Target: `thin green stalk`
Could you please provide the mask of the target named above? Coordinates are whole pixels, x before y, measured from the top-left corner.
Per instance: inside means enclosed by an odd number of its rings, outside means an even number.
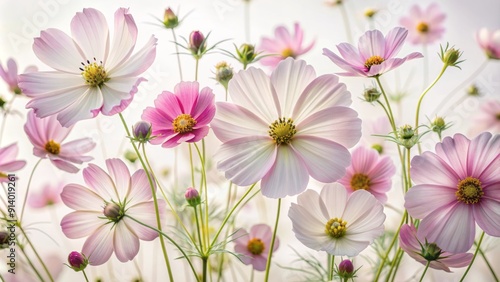
[[[499,280],[494,270],[486,257],[484,252],[479,248],[478,247],[479,253],[485,262],[490,271],[493,276],[495,281],[498,282]],[[477,243],[474,244],[477,246]]]
[[[473,256],[471,261],[463,275],[460,281],[460,282],[464,281],[464,280],[472,266],[478,253],[480,249],[481,244],[485,234],[484,230],[481,234],[479,241],[477,244],[476,249]]]
[[[379,76],[375,76],[374,78],[375,78],[377,83],[380,88],[381,92],[387,106],[387,109],[389,120],[391,124],[391,126],[394,132],[396,132],[396,127],[394,119],[394,117],[389,101],[386,93],[381,83]]]
[[[159,230],[162,231],[160,214],[159,212],[158,201],[156,195],[156,191],[151,175],[150,171],[144,161],[136,145],[132,139],[131,142],[135,152],[136,153],[147,176],[150,187],[152,191],[152,196],[154,204],[157,225]],[[160,235],[160,242],[162,250],[169,276],[170,281],[174,281],[172,272],[167,252],[165,243],[162,237]],[[125,129],[127,136],[132,136],[129,130],[125,120],[121,112],[119,116]]]
[[[51,274],[41,257],[36,250],[34,246],[22,227],[18,221],[17,227],[18,225],[18,228],[21,232],[26,240],[26,241],[28,244],[32,249],[35,255],[41,264],[43,268],[47,274],[50,280],[51,281],[53,282],[54,280]],[[42,280],[43,282],[43,279]]]
[[[209,225],[209,210],[208,189],[206,177],[205,148],[205,142],[203,138],[202,140],[202,148],[201,152],[196,143],[194,144],[200,159],[201,165],[201,176],[202,174],[201,180],[202,186],[201,184],[202,193],[204,197],[205,209],[205,214],[204,212],[205,219],[204,223],[205,229],[206,232],[204,234],[205,242],[208,246],[209,240],[209,231],[208,233]]]
[[[281,198],[278,199],[278,204],[276,218],[273,234],[270,246],[269,248],[267,260],[266,267],[265,279],[264,280],[265,282],[269,281],[269,277],[271,264],[273,251],[276,238],[277,230],[279,221],[281,205]]]
[[[428,51],[427,44],[424,43],[422,47],[423,63],[423,86],[428,85],[429,63],[428,55]]]
[[[411,182],[412,184],[411,179],[410,167],[411,165],[411,149],[408,148],[406,154],[406,158],[407,162],[406,163],[407,175],[406,188],[405,192],[409,192],[407,191],[412,187]]]
[[[196,270],[195,270],[189,257],[184,251],[176,242],[176,241],[162,231],[152,226],[150,226],[126,214],[123,216],[125,216],[138,223],[157,232],[168,240],[174,245],[176,246],[186,259],[193,273],[196,280],[197,281],[199,281]],[[161,235],[160,238],[162,238]]]
[[[89,280],[85,272],[85,270],[82,270],[82,272],[84,276],[86,282],[89,282]]]
[[[334,268],[335,256],[333,255],[328,254],[328,281],[332,281],[333,280],[334,272]]]
[[[171,29],[175,45],[176,51],[177,60],[179,73],[180,77],[180,80],[183,81],[183,78],[181,64],[179,51],[177,41],[176,35],[174,30],[173,28]]]
[[[204,245],[202,241],[202,238],[200,230],[202,227],[201,228],[199,218],[198,216],[197,207],[192,208],[194,209],[196,224],[196,228],[199,242],[200,246],[200,250],[201,249],[203,253],[205,249],[204,246]]]
[[[191,143],[188,144],[189,152],[190,165],[191,173],[191,184],[194,189],[195,187],[194,170],[194,166],[192,150]]]
[[[37,162],[33,168],[32,172],[30,174],[25,194],[23,201],[21,212],[21,215],[19,219],[19,222],[22,222],[23,217],[25,208],[27,204],[27,198],[29,193],[31,182],[33,178],[34,173],[36,169],[40,163],[42,159],[41,157]]]
[[[227,87],[223,87],[225,88],[225,100],[227,103],[228,97],[228,88]]]
[[[344,23],[347,39],[349,43],[353,43],[352,35],[349,21],[349,17],[344,3],[343,3],[339,5],[339,7]]]
[[[45,281],[39,272],[36,268],[33,263],[29,257],[26,253],[24,249],[24,247],[20,247],[21,251],[24,255],[26,260],[37,276],[40,280],[40,281],[44,282]],[[18,242],[19,244],[19,241]]]
[[[198,72],[199,62],[199,58],[196,58],[195,61],[196,61],[195,66],[195,81],[198,81]]]
[[[393,282],[396,276],[397,272],[399,268],[400,262],[401,262],[404,251],[399,247],[397,250],[393,263],[391,264],[391,268],[386,278],[386,282],[390,281]],[[392,275],[392,279],[391,277]]]
[[[425,275],[430,265],[430,261],[427,261],[425,268],[419,281],[420,282],[422,282]]]
[[[207,276],[208,262],[208,257],[204,256],[202,258],[202,281],[205,282],[207,281],[207,278],[208,274]]]

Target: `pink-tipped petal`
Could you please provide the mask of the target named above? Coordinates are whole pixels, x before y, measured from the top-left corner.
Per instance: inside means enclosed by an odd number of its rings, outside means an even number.
[[[114,52],[110,52],[106,61],[106,65],[109,69],[113,69],[117,66],[121,64],[127,59],[129,58],[134,49],[137,37],[138,32],[137,27],[134,20],[132,15],[128,13],[128,9],[123,8],[119,8],[114,15],[114,34],[112,43],[111,47]]]
[[[100,227],[91,235],[87,239],[84,244],[82,248],[82,252],[88,259],[90,265],[101,265],[108,261],[111,256],[113,252],[113,225],[109,224],[105,224]]]
[[[83,186],[76,184],[67,184],[63,189],[61,194],[61,198],[64,204],[70,208],[77,210],[102,211],[105,201],[103,198],[93,191],[90,190]]]
[[[86,8],[81,12],[77,12],[71,22],[71,29],[72,35],[76,43],[81,47],[83,54],[85,60],[91,61],[95,58],[99,64],[100,61],[105,62],[107,53],[109,46],[109,34],[107,22],[103,14],[98,10],[91,8]]]
[[[100,227],[106,222],[98,218],[103,216],[102,212],[92,211],[75,211],[64,216],[61,222],[61,227],[63,232],[65,236],[71,239],[75,239],[84,237],[89,235],[96,231]]]

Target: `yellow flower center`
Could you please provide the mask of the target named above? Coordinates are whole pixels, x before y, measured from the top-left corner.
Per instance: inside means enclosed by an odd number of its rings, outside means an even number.
[[[259,255],[264,251],[265,247],[265,246],[261,239],[257,238],[252,238],[252,239],[248,241],[247,247],[248,251],[254,255]]]
[[[364,14],[366,17],[371,18],[375,15],[377,11],[371,8],[369,8],[365,10]]]
[[[7,178],[8,176],[6,173],[2,172],[0,172],[0,178]]]
[[[184,133],[191,132],[198,121],[194,120],[190,114],[180,114],[180,115],[176,117],[172,123],[173,128],[174,132],[179,133]]]
[[[49,140],[45,145],[45,150],[50,153],[56,155],[60,153],[60,144],[55,142],[54,140]]]
[[[366,68],[371,69],[369,68],[373,65],[380,65],[383,61],[384,63],[384,58],[381,57],[377,55],[373,56],[372,56],[366,60],[365,65]]]
[[[459,182],[457,186],[458,189],[456,193],[455,193],[458,200],[467,204],[475,204],[479,202],[484,194],[480,180],[476,178],[471,177],[467,177]]]
[[[99,65],[94,58],[94,62],[91,63],[88,59],[86,64],[82,62],[82,64],[83,68],[80,68],[82,76],[85,81],[86,84],[92,87],[101,87],[105,82],[109,81],[109,79],[105,70],[103,66],[102,65],[102,60]]]
[[[370,178],[366,175],[361,173],[357,173],[353,175],[353,176],[350,183],[353,190],[361,190],[359,189],[365,190],[369,190],[371,184],[370,182]]]
[[[295,55],[292,49],[290,48],[286,48],[281,52],[281,56],[284,58],[290,57],[295,58]]]
[[[342,220],[341,218],[334,218],[329,220],[326,224],[325,229],[325,233],[330,235],[331,237],[335,238],[339,238],[345,235],[345,234],[347,230],[347,222]]]
[[[421,22],[417,25],[416,29],[421,33],[427,33],[429,31],[429,27],[427,23],[423,22]]]
[[[297,132],[293,123],[293,120],[289,118],[290,119],[283,118],[279,118],[279,119],[272,123],[269,127],[269,132],[268,130],[269,135],[273,138],[277,145],[285,144],[289,144],[292,138],[295,134]]]
[[[499,120],[500,120],[500,112],[496,114],[496,119]]]

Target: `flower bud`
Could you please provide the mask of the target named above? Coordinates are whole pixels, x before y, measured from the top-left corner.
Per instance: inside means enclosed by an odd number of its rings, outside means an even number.
[[[435,132],[442,132],[445,128],[446,130],[446,124],[443,118],[441,117],[437,117],[432,121],[431,125],[431,129]]]
[[[133,163],[138,159],[138,155],[134,152],[129,150],[127,150],[124,156],[125,158],[126,159],[132,163]]]
[[[6,104],[6,102],[1,96],[0,99],[0,109],[3,109],[5,104]]]
[[[185,198],[189,205],[193,207],[195,207],[200,204],[201,204],[201,198],[198,191],[194,188],[191,187],[187,189],[185,193]]]
[[[114,203],[110,202],[111,203],[107,203],[105,207],[104,206],[103,214],[109,219],[115,222],[117,222],[121,219],[122,215],[122,212],[120,206]]]
[[[383,152],[383,146],[379,144],[373,144],[371,147],[371,148],[376,150],[379,154],[382,154]]]
[[[458,64],[462,62],[463,61],[458,61],[460,58],[463,52],[459,50],[452,47],[453,48],[448,49],[448,43],[444,50],[443,49],[441,45],[441,54],[440,56],[442,61],[445,65],[450,66],[458,67]]]
[[[403,125],[405,126],[401,126],[399,130],[399,137],[403,139],[411,139],[414,135],[414,131],[412,127],[413,126],[407,125]]]
[[[373,18],[378,11],[374,9],[370,8],[369,8],[364,11],[364,16],[370,19]]]
[[[241,61],[244,61],[250,63],[256,58],[255,49],[254,45],[248,44],[242,44],[239,49],[238,55],[239,55]]]
[[[467,95],[477,97],[477,96],[481,96],[481,93],[478,87],[474,84],[473,84],[469,86],[466,91],[467,93]]]
[[[142,143],[146,142],[150,140],[151,133],[152,131],[152,127],[150,123],[145,121],[139,121],[132,127],[133,131],[133,135],[135,139],[136,140]]]
[[[375,87],[365,88],[363,95],[366,101],[368,102],[372,102],[377,101],[381,94],[381,92]]]
[[[434,243],[426,243],[425,246],[422,247],[422,255],[427,261],[431,261],[438,260],[442,252],[441,248],[440,248]]]
[[[338,266],[338,274],[341,278],[348,279],[353,277],[354,275],[354,267],[351,261],[352,260],[347,259],[342,261],[341,261],[339,265]]]
[[[0,249],[6,248],[8,247],[9,239],[9,233],[3,231],[1,232],[0,233]]]
[[[206,44],[204,35],[199,31],[194,31],[190,33],[189,42],[189,48],[192,52],[194,54],[198,54],[203,53]]]
[[[88,260],[86,259],[84,255],[76,251],[72,251],[68,256],[68,263],[71,268],[76,271],[80,271],[84,269],[85,269],[88,264]]]
[[[413,128],[409,125],[405,125],[401,127],[400,127],[398,131],[397,138],[398,136],[398,143],[408,149],[409,149],[418,143],[419,136],[415,134],[415,132]]]
[[[232,79],[233,75],[233,70],[231,66],[229,65],[224,61],[219,63],[214,67],[216,68],[215,75],[215,80],[219,82],[221,84],[227,89],[229,81]]]
[[[167,8],[169,9],[166,9],[164,15],[164,19],[163,23],[166,28],[168,29],[172,29],[178,26],[179,23],[177,15],[173,12],[171,8]]]

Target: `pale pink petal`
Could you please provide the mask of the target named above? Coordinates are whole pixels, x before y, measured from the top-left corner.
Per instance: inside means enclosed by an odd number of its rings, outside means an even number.
[[[147,80],[143,78],[131,77],[122,77],[120,78],[113,78],[107,82],[100,88],[102,93],[103,101],[101,110],[104,115],[113,115],[117,113],[121,112],[129,105],[132,100],[134,96],[138,91],[138,87],[140,83]]]
[[[456,187],[456,186],[461,178],[448,164],[438,156],[430,152],[425,152],[419,156],[413,157],[411,164],[411,175],[412,179],[416,184],[427,183],[434,184],[438,184],[442,186],[452,187]],[[430,170],[433,173],[429,173]]]
[[[305,63],[307,62],[300,60],[295,60],[291,58],[284,59],[272,73],[270,78],[280,102],[281,111],[281,115],[285,117],[292,117],[292,112],[300,96],[304,90],[316,77],[316,75],[313,67]]]
[[[100,226],[102,227],[107,222],[98,217],[103,217],[103,213],[95,211],[75,211],[64,216],[61,222],[61,226],[62,230],[66,237],[71,239],[75,239],[85,237],[96,231]]]
[[[114,236],[113,240],[114,250],[117,258],[122,262],[126,262],[132,260],[136,256],[139,251],[139,240],[137,236],[129,228],[125,223],[126,222],[121,221],[115,225]]]
[[[500,191],[500,182],[495,185],[498,187],[495,192],[496,199],[490,199],[489,197],[485,196],[482,197],[479,204],[474,204],[472,208],[472,212],[475,220],[480,228],[486,233],[491,236],[500,237],[500,228],[498,228],[500,225],[500,197],[498,196]]]
[[[444,258],[440,259],[441,262],[446,265],[450,267],[458,268],[468,266],[472,260],[473,254],[469,253],[460,253],[456,254],[444,253],[443,256]]]
[[[408,32],[409,31],[404,28],[400,27],[396,27],[396,28],[391,29],[387,34],[385,38],[385,52],[383,56],[381,55],[384,58],[390,58],[396,55],[399,51],[403,45],[405,40],[408,33]],[[373,53],[376,55],[379,53]]]
[[[258,181],[264,177],[273,166],[275,162],[277,151],[276,145],[270,137],[257,137],[251,137],[241,138],[229,141],[221,145],[221,146],[214,156],[217,161],[217,168],[225,172],[225,177],[238,185],[243,186],[250,185]]]
[[[210,125],[216,136],[220,141],[224,142],[242,137],[259,136],[269,136],[268,130],[269,125],[259,117],[249,110],[241,106],[224,102],[217,102],[217,114]]]
[[[84,8],[82,12],[77,12],[71,22],[71,32],[74,39],[81,49],[85,60],[91,61],[96,58],[97,63],[106,61],[107,52],[109,47],[109,34],[107,22],[103,14],[98,10],[91,8]]]
[[[60,159],[54,159],[49,155],[50,160],[52,164],[53,164],[58,168],[69,173],[76,173],[80,170],[76,166],[67,161]]]
[[[311,136],[298,136],[293,139],[292,145],[290,145],[303,162],[310,175],[315,179],[322,182],[333,182],[341,178],[345,174],[346,168],[351,162],[349,151],[341,145],[328,139]]]
[[[82,62],[87,61],[83,56],[83,52],[78,48],[73,39],[63,32],[57,29],[50,28],[41,32],[39,37],[35,38],[33,46],[33,50],[35,54],[42,62],[51,67],[62,72],[80,75],[81,73],[80,67]]]
[[[43,97],[39,95],[46,93],[47,94],[55,92],[63,92],[60,90],[70,91],[76,88],[88,88],[81,74],[76,75],[62,72],[35,72],[33,73],[27,73],[19,75],[19,86],[25,95],[32,98]]]
[[[77,184],[67,184],[63,189],[61,193],[61,198],[64,204],[70,208],[75,210],[94,211],[98,211],[102,213],[103,208],[106,202],[101,196],[85,187]]]
[[[237,245],[244,246],[246,249],[247,245],[247,244],[250,239],[249,233],[244,229],[241,228],[237,230],[232,236],[234,244]]]
[[[308,210],[312,215],[315,218],[326,223],[329,219],[335,216],[335,214],[333,214],[328,210],[333,207],[324,203],[329,203],[329,195],[321,196],[315,191],[310,189],[309,188],[297,197],[297,204],[300,206],[308,207]],[[343,205],[345,205],[345,201],[338,201],[344,203],[333,208],[341,208],[342,211],[338,213],[339,215],[343,212]],[[323,189],[320,193],[325,193],[330,192],[335,189]],[[335,184],[328,184],[324,187],[331,185],[337,185]],[[325,202],[323,200],[325,198]]]
[[[384,213],[382,204],[370,193],[364,190],[357,190],[351,194],[347,203],[346,208],[342,217],[343,220],[347,221],[347,231],[346,236],[355,239],[352,235],[356,234],[360,235],[364,233],[367,235],[366,240],[372,241],[382,233],[372,232],[380,227],[384,222],[386,217]]]
[[[470,142],[466,137],[460,134],[456,134],[453,138],[449,137],[445,137],[442,142],[437,144],[435,150],[437,155],[449,165],[455,172],[460,178],[458,179],[463,179],[469,175],[467,170],[467,161],[468,149]]]
[[[281,117],[281,110],[279,109],[278,98],[269,78],[262,70],[251,67],[246,70],[238,72],[230,81],[228,91],[233,102],[239,105],[245,105],[247,109],[264,119],[267,124],[270,124]]]
[[[112,224],[107,224],[100,227],[91,235],[87,239],[84,244],[82,248],[82,252],[89,260],[89,265],[99,265],[103,264],[108,261],[111,256],[113,252],[113,235],[114,231],[112,230],[113,226]]]
[[[484,132],[471,141],[467,156],[467,176],[472,176],[479,177],[481,181],[485,184],[492,182],[500,182],[500,134],[493,135],[488,132]]]
[[[296,195],[302,192],[306,189],[309,179],[306,165],[299,155],[290,147],[282,145],[277,147],[277,151],[275,161],[273,167],[269,169],[269,171],[263,178],[261,182],[261,191],[264,196],[271,198],[282,198],[286,196],[291,196]]]
[[[331,50],[324,48],[323,51],[323,55],[327,56],[329,59],[341,68],[347,71],[346,73],[337,73],[338,75],[349,76],[367,76],[364,70],[367,67],[362,66],[362,69],[360,66],[356,66],[343,59],[331,51]]]
[[[258,238],[262,240],[265,246],[269,246],[271,242],[272,236],[272,232],[273,234],[271,227],[266,224],[256,224],[250,229],[249,236],[251,238]]]
[[[89,164],[88,167],[83,170],[83,176],[86,184],[96,191],[105,201],[110,201],[117,198],[118,196],[115,192],[114,184],[110,176],[103,170],[99,167],[93,164]]]
[[[123,161],[119,159],[106,159],[106,166],[112,181],[115,184],[114,187],[120,203],[124,202],[125,199],[128,194],[130,187],[130,175],[129,171],[127,167]]]
[[[149,40],[144,47],[121,64],[112,69],[108,69],[108,75],[113,78],[124,77],[132,77],[140,75],[144,72],[151,66],[155,59],[156,55],[156,49],[157,39],[152,35]]]
[[[320,249],[323,250],[330,254],[337,256],[347,256],[352,257],[356,256],[371,243],[368,241],[358,241],[352,240],[351,241],[349,237],[345,237],[338,240],[331,240]]]
[[[238,254],[238,258],[240,259],[243,264],[247,265],[251,264],[253,259],[253,255],[249,252],[245,242],[245,245],[235,245],[234,249],[236,254]]]
[[[95,148],[96,144],[91,138],[84,138],[78,139],[73,141],[62,144],[60,148],[60,152],[58,156],[62,159],[81,164],[82,163],[94,159],[90,156],[83,156],[94,148]]]
[[[139,204],[129,207],[127,211],[127,215],[142,223],[147,225],[153,227],[157,228],[156,213],[154,204],[153,200],[149,202],[143,202]],[[128,226],[130,227],[141,240],[151,241],[158,237],[158,233],[152,229],[127,218],[125,218]],[[166,213],[166,203],[162,200],[157,200],[160,217],[161,220]],[[162,227],[166,226],[163,223]]]
[[[73,88],[60,90],[55,91],[38,97],[31,100],[27,103],[26,108],[33,108],[37,117],[41,118],[45,117],[59,113],[64,110],[73,105],[77,101],[76,97],[81,97],[88,94],[90,90],[88,86],[78,86]]]
[[[352,109],[347,107],[334,106],[321,110],[317,111],[310,115],[300,123],[296,125],[297,131],[298,131],[295,136],[315,136],[332,140],[348,148],[353,146],[361,139],[361,121],[358,117],[357,112]]]
[[[294,203],[292,203],[288,213],[289,218],[291,219],[293,228],[292,229],[296,237],[301,243],[310,248],[316,250],[320,250],[327,244],[331,241],[331,237],[325,233],[325,227],[326,223],[315,217],[309,212],[308,207],[311,205],[304,206],[300,206]]]
[[[0,170],[3,171],[16,171],[21,169],[26,165],[26,161],[11,161],[13,162],[4,163],[0,164]]]
[[[254,256],[252,260],[252,264],[254,269],[258,271],[264,271],[266,268],[267,262],[267,258],[259,255],[260,256]],[[263,254],[267,254],[267,251],[266,253]]]
[[[71,105],[58,113],[57,118],[62,126],[68,127],[73,125],[77,122],[81,120],[88,119],[92,118],[96,116],[103,103],[103,97],[101,92],[99,88],[95,87],[89,87],[86,92],[82,95]]]
[[[131,182],[129,190],[127,193],[127,198],[126,202],[130,205],[134,205],[134,204],[146,201],[151,199],[152,195],[152,190],[147,175],[143,169],[135,171],[131,178]],[[153,186],[154,190],[156,190],[155,180],[151,175],[151,179]]]
[[[424,218],[439,208],[444,205],[449,205],[457,201],[456,195],[455,194],[457,190],[456,187],[451,187],[429,184],[422,184],[411,187],[405,196],[405,207],[411,216],[420,219]]]
[[[332,183],[330,184],[326,184],[321,191],[321,197],[324,201],[325,206],[328,211],[328,216],[327,221],[332,218],[341,218],[344,213],[348,199],[348,195],[346,190],[344,186],[338,183]],[[314,205],[307,205],[308,207],[312,207]]]
[[[378,30],[368,30],[364,35],[359,38],[358,47],[362,60],[366,61],[369,58],[373,56],[379,56],[386,59],[384,56],[386,53],[385,39],[382,33]],[[388,49],[389,53],[392,51]],[[398,27],[394,29],[399,29]]]
[[[174,92],[181,108],[181,113],[193,114],[193,109],[197,102],[199,94],[199,86],[198,82],[181,82],[174,87]]]
[[[359,68],[363,68],[365,64],[365,60],[362,59],[359,54],[357,49],[352,45],[348,43],[341,43],[336,46],[339,52],[343,58],[351,60],[349,64],[353,64],[359,67]]]
[[[106,67],[110,69],[114,69],[118,65],[123,64],[124,60],[128,59],[133,51],[136,42],[138,30],[132,15],[128,13],[128,9],[122,8],[118,8],[114,15],[114,31],[112,47],[113,52],[110,52],[106,61],[105,60]]]

